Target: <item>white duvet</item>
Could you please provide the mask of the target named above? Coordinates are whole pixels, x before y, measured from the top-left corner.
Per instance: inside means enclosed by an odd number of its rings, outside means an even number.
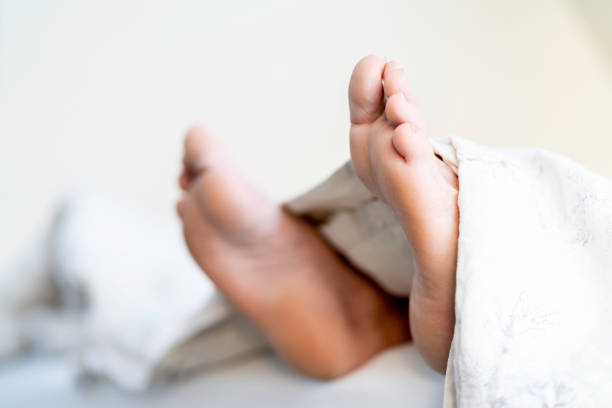
[[[460,184],[460,229],[457,274],[455,331],[448,366],[445,401],[447,407],[608,407],[612,405],[612,181],[593,173],[561,156],[543,150],[529,149],[487,148],[461,139],[452,139]]]

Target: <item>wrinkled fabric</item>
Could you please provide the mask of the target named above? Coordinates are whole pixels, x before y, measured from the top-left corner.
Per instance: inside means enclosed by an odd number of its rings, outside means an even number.
[[[455,137],[449,143],[455,148],[459,179],[460,232],[458,246],[455,331],[448,364],[445,407],[609,407],[612,400],[612,181],[595,174],[563,157],[543,150],[484,147]]]
[[[260,349],[265,343],[260,334],[226,303],[188,254],[178,223],[157,219],[99,193],[83,192],[71,196],[60,206],[53,221],[32,245],[0,270],[0,290],[7,293],[0,301],[0,357],[7,357],[33,348],[49,352],[72,352],[76,354],[77,379],[106,378],[125,390],[139,391],[179,375]]]

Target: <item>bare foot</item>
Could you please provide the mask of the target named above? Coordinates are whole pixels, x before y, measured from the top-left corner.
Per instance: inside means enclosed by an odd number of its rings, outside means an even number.
[[[357,367],[381,350],[409,339],[407,303],[391,298],[359,273],[350,267],[325,243],[310,225],[289,213],[266,197],[237,171],[217,141],[206,131],[194,127],[188,134],[185,141],[184,167],[179,183],[186,193],[176,207],[183,222],[185,238],[191,253],[199,265],[229,300],[255,322],[280,354],[302,372],[318,378],[331,378],[339,376]]]
[[[445,371],[454,325],[454,302],[458,228],[459,215],[457,205],[458,183],[456,176],[435,154],[426,134],[423,120],[411,94],[404,70],[397,61],[387,63],[380,57],[370,56],[361,60],[354,69],[349,88],[349,99],[352,124],[350,134],[352,162],[356,172],[367,187],[390,206],[398,218],[414,250],[417,269],[410,296],[410,324],[413,337],[422,354],[431,366],[440,371]]]

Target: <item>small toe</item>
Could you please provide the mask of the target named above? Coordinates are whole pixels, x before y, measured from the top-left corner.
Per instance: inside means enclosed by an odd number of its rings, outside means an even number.
[[[355,125],[370,123],[376,120],[383,113],[383,95],[382,78],[385,62],[383,58],[371,55],[366,57],[359,61],[353,71],[350,82],[349,89],[349,102],[351,121]]]
[[[396,125],[403,123],[410,120],[411,114],[411,106],[402,93],[396,93],[389,98],[386,103],[385,108],[385,117],[391,124]]]
[[[406,123],[410,124],[415,130],[421,131],[425,129],[425,122],[418,107],[413,103],[405,99],[402,93],[398,93],[391,96],[386,103],[385,112],[385,117],[389,123],[395,126]]]
[[[191,178],[196,175],[205,170],[208,164],[223,151],[218,141],[214,138],[211,132],[199,126],[194,126],[186,133],[184,144],[184,156],[183,161],[185,170]]]
[[[384,85],[384,94],[386,98],[388,98],[397,93],[402,93],[406,99],[411,99],[411,94],[408,79],[402,66],[397,61],[391,61],[385,65],[383,77]]]
[[[398,126],[394,131],[392,137],[392,144],[396,151],[407,161],[430,160],[434,157],[433,149],[431,144],[425,134],[417,128],[415,128],[408,123],[405,123]]]

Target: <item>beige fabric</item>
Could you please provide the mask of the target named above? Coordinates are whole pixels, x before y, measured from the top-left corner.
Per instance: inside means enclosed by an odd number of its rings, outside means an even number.
[[[387,291],[395,295],[407,296],[410,290],[413,272],[412,251],[401,228],[389,208],[382,202],[374,197],[363,185],[356,175],[349,161],[325,181],[313,189],[290,202],[288,206],[293,212],[317,223],[322,235],[355,266],[371,277]]]
[[[317,224],[323,236],[356,267],[371,277],[386,291],[396,296],[405,296],[409,295],[414,269],[412,250],[401,227],[389,207],[370,193],[361,182],[353,169],[351,162],[347,162],[327,179],[311,190],[291,201],[288,206],[293,212],[306,218]],[[453,171],[457,171],[456,161],[454,149],[447,141],[433,142],[435,151],[440,155]]]

